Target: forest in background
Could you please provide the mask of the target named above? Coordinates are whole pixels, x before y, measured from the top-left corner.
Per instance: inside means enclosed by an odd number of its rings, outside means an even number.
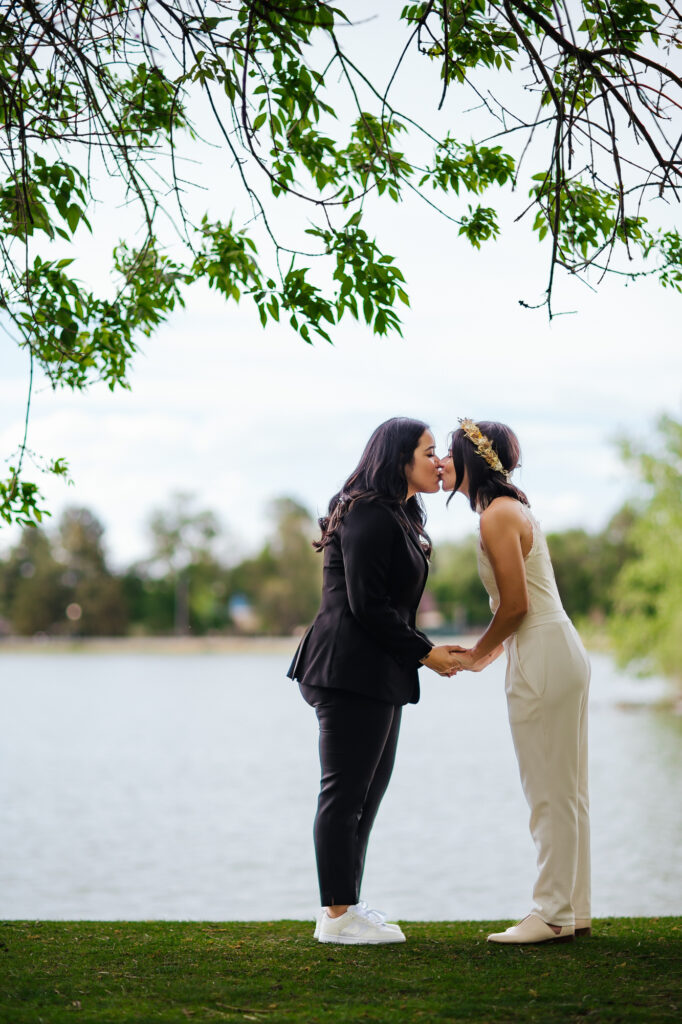
[[[166,510],[154,514],[149,521],[149,554],[118,573],[107,564],[104,527],[91,510],[74,507],[65,511],[54,529],[27,527],[0,567],[0,633],[25,636],[205,635],[210,634],[287,635],[303,628],[314,618],[319,602],[322,560],[310,543],[320,532],[311,513],[293,498],[281,497],[270,503],[272,531],[257,553],[239,561],[230,557],[229,542],[212,511],[194,511],[190,497],[176,494]],[[613,610],[613,583],[622,565],[633,553],[629,538],[636,516],[627,506],[597,535],[578,529],[548,535],[557,579],[567,611],[574,617],[603,623]],[[483,625],[489,618],[488,600],[477,573],[476,536],[436,546],[420,614],[424,628],[438,632],[460,632]]]
[[[66,510],[54,528],[26,526],[17,544],[0,561],[0,635],[67,637],[236,634],[243,635],[289,635],[303,629],[315,616],[319,599],[322,561],[310,544],[319,531],[311,513],[292,497],[279,497],[270,504],[271,531],[258,553],[240,560],[230,551],[229,539],[212,510],[197,510],[189,495],[175,495],[166,507],[150,516],[148,556],[117,573],[107,565],[104,528],[92,511],[81,507]],[[577,624],[608,636],[619,659],[680,679],[682,647],[682,423],[664,415],[646,448],[622,444],[622,457],[640,479],[639,497],[621,508],[600,533],[574,529],[547,534],[555,572],[565,609]],[[438,543],[421,609],[421,625],[433,633],[457,633],[482,626],[489,620],[488,600],[476,572],[476,537],[456,543]]]

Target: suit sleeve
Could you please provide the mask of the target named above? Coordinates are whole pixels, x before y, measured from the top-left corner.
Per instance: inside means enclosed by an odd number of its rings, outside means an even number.
[[[394,548],[401,528],[389,510],[374,504],[364,503],[355,507],[349,512],[342,532],[341,543],[345,572],[347,596],[352,613],[377,644],[402,663],[416,664],[430,652],[432,645],[425,637],[407,624],[391,604],[389,596],[389,581]]]

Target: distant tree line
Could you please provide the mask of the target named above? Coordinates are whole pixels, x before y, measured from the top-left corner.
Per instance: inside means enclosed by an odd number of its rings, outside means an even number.
[[[92,512],[80,507],[65,511],[55,530],[27,526],[6,558],[0,561],[0,631],[6,635],[98,636],[232,633],[289,634],[312,619],[318,604],[322,563],[310,544],[316,528],[308,512],[292,498],[279,498],[271,503],[272,530],[258,554],[235,563],[224,551],[226,538],[213,511],[196,510],[188,495],[175,495],[168,508],[154,513],[149,522],[149,554],[120,573],[109,567],[104,546],[104,528]]]
[[[104,528],[92,512],[82,507],[66,510],[54,531],[28,526],[0,566],[0,627],[5,634],[91,636],[230,633],[289,634],[313,620],[319,600],[322,559],[310,545],[319,530],[309,512],[292,498],[279,498],[271,503],[272,531],[259,552],[232,565],[225,551],[225,536],[214,513],[195,509],[188,496],[178,494],[166,509],[155,512],[149,522],[150,553],[119,574],[108,567],[104,545]],[[599,534],[575,529],[548,535],[558,583],[566,608],[573,618],[602,622],[614,612],[614,581],[635,550],[630,536],[638,516],[627,506]],[[446,631],[474,628],[489,620],[489,602],[478,576],[475,536],[462,541],[436,544],[424,607],[429,627]]]
[[[623,663],[637,661],[645,670],[652,668],[682,683],[682,421],[664,415],[659,421],[656,434],[647,444],[640,446],[624,442],[621,449],[624,459],[636,471],[646,490],[628,535],[630,554],[617,578],[614,596],[614,607],[610,625],[615,649]]]
[[[196,509],[188,495],[176,495],[165,509],[156,511],[149,520],[149,555],[118,573],[106,563],[104,527],[88,508],[67,509],[54,530],[26,526],[18,542],[0,564],[0,627],[5,634],[87,636],[230,633],[289,634],[313,620],[319,600],[322,559],[310,545],[319,529],[307,509],[291,498],[282,497],[271,503],[272,530],[259,552],[238,562],[230,558],[226,536],[214,512]],[[574,617],[606,618],[613,609],[612,582],[630,551],[628,537],[635,515],[627,509],[617,515],[602,534],[573,530],[549,535],[558,581],[568,610]],[[448,630],[476,627],[489,619],[488,599],[478,577],[474,536],[458,543],[439,543],[436,548],[423,609],[429,628]]]
[[[288,635],[310,623],[318,607],[322,561],[310,544],[319,531],[309,511],[289,496],[271,502],[271,531],[259,552],[241,561],[229,556],[226,537],[214,512],[196,509],[188,495],[176,495],[166,508],[153,514],[149,522],[149,554],[122,572],[113,572],[106,561],[103,526],[92,512],[84,508],[67,510],[54,530],[28,526],[0,565],[0,632],[6,635],[98,636],[230,633]],[[568,530],[547,535],[557,580],[566,610],[579,625],[587,620],[608,630],[619,659],[680,678],[682,671],[682,422],[663,416],[651,444],[642,449],[623,443],[622,455],[642,479],[642,498],[618,511],[602,531]],[[474,629],[489,620],[488,600],[477,574],[476,537],[437,545],[422,610],[424,628],[444,632]]]

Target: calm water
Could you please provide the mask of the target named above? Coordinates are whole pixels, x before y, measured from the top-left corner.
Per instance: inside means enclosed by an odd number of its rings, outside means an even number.
[[[318,903],[311,836],[318,777],[315,715],[285,676],[289,652],[259,654],[0,654],[0,917],[60,919],[270,919],[311,917]],[[520,916],[529,909],[535,859],[506,718],[501,663],[481,675],[444,680],[424,670],[422,703],[406,710],[396,770],[372,837],[362,896],[402,919],[482,919]],[[682,914],[682,825],[678,790],[682,757],[682,719],[654,708],[661,682],[632,680],[617,673],[607,658],[596,656],[591,699],[591,773],[594,915]]]

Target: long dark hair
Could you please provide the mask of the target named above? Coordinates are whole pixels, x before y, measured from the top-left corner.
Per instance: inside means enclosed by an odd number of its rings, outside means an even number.
[[[327,515],[318,520],[322,536],[312,544],[319,552],[327,546],[349,509],[358,501],[378,501],[400,510],[406,520],[405,526],[414,528],[427,555],[431,553],[431,541],[425,531],[426,513],[420,497],[416,494],[406,501],[408,487],[405,469],[412,461],[421,436],[429,428],[424,422],[404,417],[395,417],[379,425],[371,436],[357,466],[344,483],[340,491],[330,499]]]
[[[503,473],[490,467],[461,427],[460,428],[452,432],[450,449],[456,476],[453,494],[456,493],[464,478],[465,470],[468,476],[469,499],[472,510],[485,509],[496,497],[509,496],[528,506],[530,504],[524,492],[510,482]],[[503,468],[510,474],[520,463],[521,451],[518,439],[512,430],[504,424],[487,421],[478,421],[475,426],[491,441]]]

